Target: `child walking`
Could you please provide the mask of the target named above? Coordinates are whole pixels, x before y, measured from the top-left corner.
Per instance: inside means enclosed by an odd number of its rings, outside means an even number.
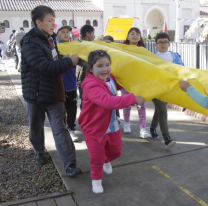
[[[67,120],[66,118],[67,127],[73,142],[77,142],[78,140],[78,138],[75,133],[75,128],[76,124],[75,124],[77,112],[77,89],[76,70],[76,66],[73,66],[72,69],[69,70],[62,74],[63,81],[64,83],[66,100],[65,102],[65,106],[67,114]],[[57,38],[57,43],[69,42],[70,40],[70,33],[72,29],[70,26],[64,25],[60,25],[56,28]]]
[[[116,96],[116,89],[120,87],[116,83],[114,78],[110,75],[111,69],[111,59],[107,52],[102,50],[95,50],[89,54],[88,60],[89,68],[86,77],[82,83],[83,97],[82,95],[83,100],[82,109],[78,122],[80,125],[87,145],[90,158],[92,185],[92,191],[95,193],[103,193],[102,181],[103,171],[108,174],[112,174],[112,167],[110,162],[117,158],[121,155],[122,143],[121,134],[118,121],[116,114],[116,109],[119,109],[135,105],[135,103],[140,105],[144,103],[144,98],[140,96],[134,96],[134,94],[128,94],[121,96]]]
[[[145,104],[140,105],[136,105],[137,111],[138,111],[140,128],[140,132],[139,137],[142,138],[152,137],[146,128],[146,113]],[[134,27],[132,27],[128,32],[127,39],[123,42],[124,44],[135,45],[139,47],[145,47],[145,46],[142,39],[140,30],[138,28]],[[130,122],[130,116],[131,106],[129,106],[125,108],[124,107],[123,112],[124,119],[123,132],[126,133],[131,133]],[[125,95],[129,93],[123,88],[121,91],[122,95]]]
[[[156,129],[159,122],[160,129],[162,133],[163,139],[164,139],[166,148],[170,148],[174,146],[176,143],[173,139],[170,138],[169,129],[168,131],[167,113],[167,109],[166,102],[161,101],[156,98],[152,100],[155,106],[155,111],[152,120],[150,128],[150,131],[153,139],[157,139],[158,137],[158,133],[157,135]],[[159,51],[154,54],[161,58],[167,61],[184,66],[184,65],[179,54],[167,50],[170,45],[170,39],[167,33],[158,33],[155,39],[155,45],[158,50]]]

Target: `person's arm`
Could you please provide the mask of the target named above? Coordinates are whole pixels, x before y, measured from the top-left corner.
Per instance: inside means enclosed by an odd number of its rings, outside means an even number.
[[[84,93],[87,94],[88,99],[89,99],[96,104],[104,108],[109,109],[121,109],[127,107],[131,105],[134,106],[135,104],[139,104],[140,105],[144,104],[145,100],[143,97],[139,96],[134,96],[134,94],[133,93],[125,95],[119,96],[114,96],[112,95],[108,92],[103,89],[99,86],[93,84],[93,83],[88,85],[86,85],[84,86],[88,88],[86,89],[84,89]]]
[[[177,55],[176,62],[175,63],[179,65],[184,66],[184,64],[182,60],[180,55],[177,53],[175,54]]]
[[[28,43],[24,43],[22,47],[22,59],[26,61],[33,70],[41,74],[48,75],[56,75],[61,74],[65,72],[73,67],[73,63],[74,59],[73,57],[74,55],[70,58],[63,58],[55,61],[51,60],[48,60],[48,57],[47,59],[46,55],[42,49],[39,44],[34,43],[30,42],[26,42]]]
[[[196,102],[196,103],[205,108],[208,109],[208,97],[200,93],[193,87],[187,82],[179,81],[179,85],[181,89],[185,92],[187,92],[188,96]]]
[[[189,97],[193,99],[196,103],[205,108],[208,109],[208,97],[198,92],[194,87],[190,86],[189,86],[187,90],[187,93]]]
[[[14,33],[10,41],[13,43],[17,40],[16,39],[15,33]]]

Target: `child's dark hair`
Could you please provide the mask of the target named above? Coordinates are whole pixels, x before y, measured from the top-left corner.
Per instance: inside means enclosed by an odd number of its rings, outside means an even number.
[[[106,57],[109,59],[109,60],[111,64],[111,59],[109,55],[106,51],[102,50],[97,50],[90,52],[90,53],[88,57],[88,64],[89,67],[88,70],[89,73],[91,68],[92,69],[94,64],[101,58]]]
[[[169,42],[170,40],[169,35],[167,33],[161,32],[162,33],[158,33],[155,38],[155,42],[157,42],[158,39],[163,39],[167,38]]]
[[[112,36],[108,35],[106,37],[105,35],[103,39],[106,40],[111,40],[109,41],[114,42],[114,38]]]
[[[141,34],[140,30],[136,27],[132,27],[128,32],[126,40],[122,43],[125,44],[130,44],[129,39],[128,41],[128,37],[132,30],[133,31],[134,29],[135,32],[140,34],[140,38],[142,39],[138,42],[137,46],[141,46],[145,47]]]
[[[84,25],[83,27],[82,25],[81,31],[80,31],[82,39],[85,38],[87,32],[91,33],[92,31],[93,33],[94,29],[91,25]]]
[[[55,17],[55,14],[54,10],[47,6],[41,5],[40,5],[36,7],[31,11],[31,18],[35,26],[37,27],[36,20],[40,20],[42,23],[44,19],[47,14],[50,14]]]

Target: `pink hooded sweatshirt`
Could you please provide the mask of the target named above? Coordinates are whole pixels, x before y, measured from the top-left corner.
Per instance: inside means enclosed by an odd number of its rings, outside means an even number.
[[[79,117],[78,122],[85,137],[89,137],[100,141],[105,134],[109,126],[113,109],[121,109],[127,107],[131,105],[134,106],[135,104],[135,98],[134,94],[130,94],[119,96],[113,96],[108,85],[104,81],[99,79],[92,74],[88,73],[81,85],[83,92],[82,99],[83,97],[82,108],[81,113]],[[119,85],[116,84],[117,88],[120,89]],[[111,77],[115,82],[115,80],[111,75]]]

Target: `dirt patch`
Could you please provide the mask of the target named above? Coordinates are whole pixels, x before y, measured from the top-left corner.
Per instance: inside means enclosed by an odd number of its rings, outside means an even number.
[[[28,137],[29,132],[28,119],[26,110],[18,96],[14,87],[9,77],[6,72],[0,72],[0,203],[10,201],[29,198],[52,193],[66,191],[66,189],[49,155],[46,150],[47,164],[42,166],[35,164],[35,157],[33,149]]]

